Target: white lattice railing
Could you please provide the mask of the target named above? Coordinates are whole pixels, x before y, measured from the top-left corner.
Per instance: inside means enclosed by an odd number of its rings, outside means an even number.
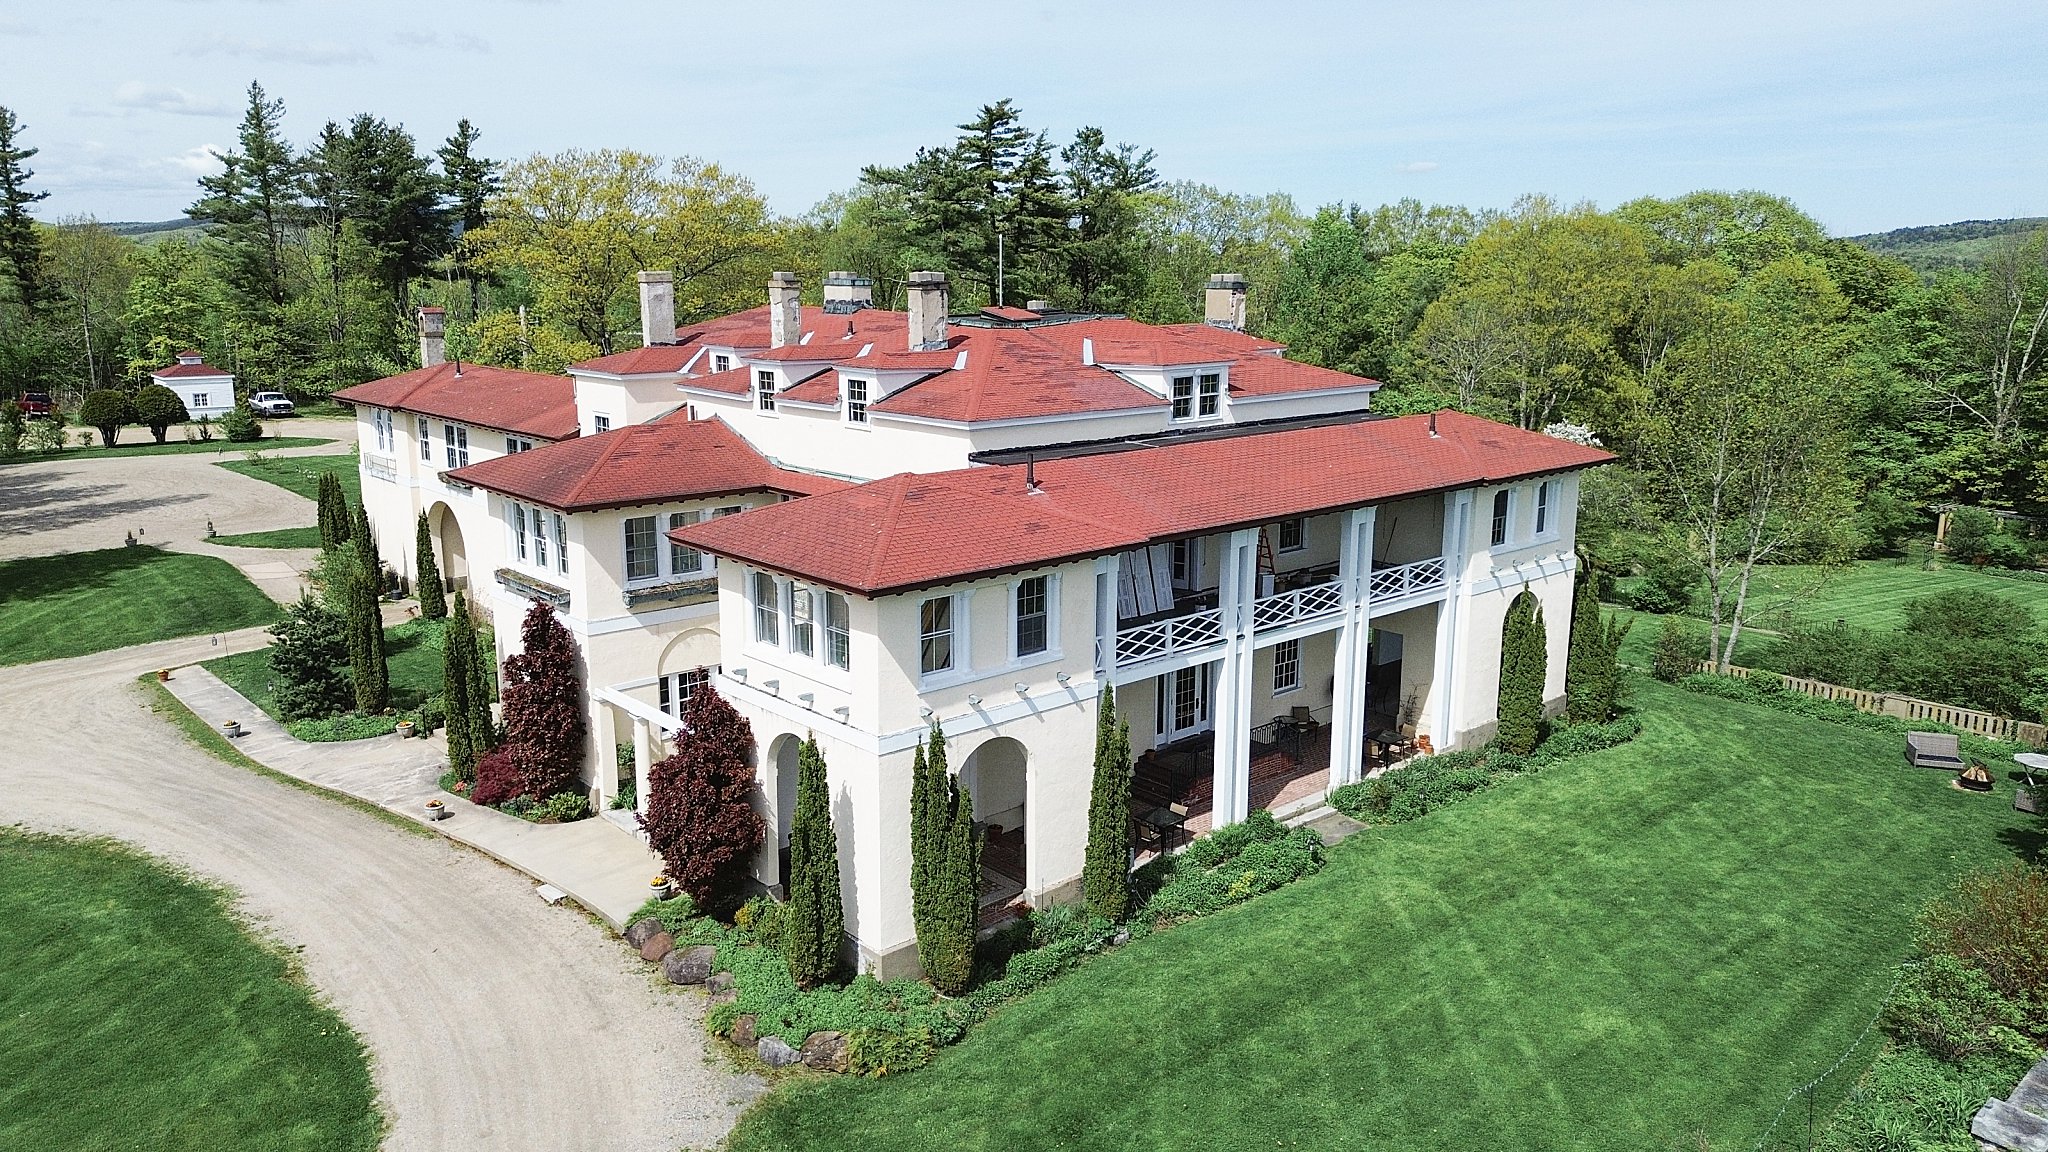
[[[1221,613],[1214,608],[1159,620],[1117,632],[1116,656],[1119,667],[1211,644],[1221,639]]]
[[[1391,600],[1441,589],[1446,586],[1446,572],[1443,557],[1433,557],[1420,561],[1375,571],[1372,575],[1369,594],[1373,601]]]
[[[1253,609],[1254,630],[1261,630],[1283,626],[1336,612],[1342,608],[1343,599],[1339,582],[1332,581],[1260,598]]]

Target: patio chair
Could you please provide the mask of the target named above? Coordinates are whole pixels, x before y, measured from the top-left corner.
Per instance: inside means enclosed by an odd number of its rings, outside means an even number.
[[[1909,732],[1906,736],[1906,756],[1910,765],[1960,771],[1965,765],[1959,753],[1958,737],[1953,733]]]

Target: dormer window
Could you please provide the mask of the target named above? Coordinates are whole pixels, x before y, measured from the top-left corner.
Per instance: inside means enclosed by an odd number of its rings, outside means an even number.
[[[1175,421],[1212,417],[1220,412],[1221,374],[1214,372],[1173,376],[1170,383],[1171,418]]]
[[[869,385],[867,381],[862,379],[849,378],[845,380],[846,408],[846,417],[849,423],[868,424]]]
[[[713,354],[713,373],[723,373],[728,371],[732,368],[731,356],[723,354]]]
[[[776,411],[775,376],[772,370],[759,370],[756,374],[755,390],[757,410],[764,412],[772,412]]]

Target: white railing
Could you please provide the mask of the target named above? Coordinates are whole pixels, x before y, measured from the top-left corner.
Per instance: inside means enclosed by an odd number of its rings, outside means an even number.
[[[1283,626],[1338,612],[1344,605],[1339,581],[1331,581],[1261,598],[1254,604],[1253,615],[1254,630],[1262,630]]]
[[[1121,666],[1204,646],[1219,641],[1222,635],[1220,610],[1214,608],[1159,620],[1118,632],[1116,639],[1116,663]]]
[[[1372,575],[1369,593],[1371,601],[1395,600],[1409,596],[1443,589],[1447,585],[1445,564],[1442,557],[1434,557],[1403,565],[1377,570]]]

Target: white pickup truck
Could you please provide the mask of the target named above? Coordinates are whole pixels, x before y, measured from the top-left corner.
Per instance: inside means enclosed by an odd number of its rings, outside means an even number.
[[[284,393],[272,391],[256,392],[249,399],[250,408],[258,414],[267,417],[287,416],[295,414],[295,405]]]

